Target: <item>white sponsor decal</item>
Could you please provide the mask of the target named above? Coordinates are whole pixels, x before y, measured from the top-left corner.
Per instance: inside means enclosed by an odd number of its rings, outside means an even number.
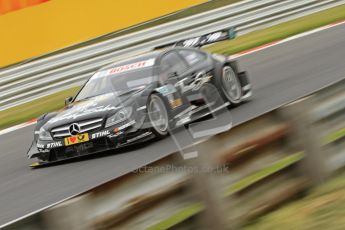
[[[41,153],[47,153],[51,151],[48,149],[39,149],[37,150]]]
[[[41,149],[45,147],[44,144],[37,144],[37,148],[41,148]]]
[[[97,133],[92,134],[91,137],[93,139],[106,136],[110,134],[110,131],[108,130],[104,130],[106,131],[102,131]]]
[[[53,123],[64,120],[73,120],[78,118],[79,117],[94,113],[107,111],[116,110],[120,109],[122,107],[117,107],[112,105],[108,105],[104,106],[103,105],[99,106],[96,105],[98,104],[94,102],[90,102],[77,109],[72,108],[70,112],[63,112],[64,114],[60,116],[55,117],[49,120],[48,123]]]
[[[215,42],[219,40],[223,36],[223,32],[216,32],[214,33],[209,34],[206,36],[201,36],[193,38],[183,41],[183,46],[186,47],[191,47],[198,46],[206,44]]]
[[[209,82],[212,77],[211,75],[206,75],[205,73],[201,72],[195,77],[195,78],[193,82],[187,85],[185,85],[186,78],[180,81],[175,84],[175,87],[180,87],[182,92],[182,93],[186,92],[190,90],[196,91],[200,89],[202,85],[208,82]]]
[[[47,144],[47,148],[51,148],[62,147],[62,145],[63,147],[62,142],[55,142]]]
[[[126,65],[116,67],[101,71],[95,74],[91,79],[92,80],[93,80],[107,76],[125,72],[142,68],[149,67],[154,65],[154,60],[156,59],[147,59],[149,60],[140,61],[135,63],[131,63]]]

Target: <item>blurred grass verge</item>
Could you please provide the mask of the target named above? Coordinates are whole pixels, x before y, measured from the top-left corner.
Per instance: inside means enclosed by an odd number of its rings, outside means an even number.
[[[0,112],[0,129],[6,128],[20,123],[25,122],[31,119],[36,118],[43,114],[47,112],[54,111],[60,109],[64,106],[64,99],[67,97],[75,94],[80,87],[76,87],[57,93],[36,100],[5,110]]]
[[[297,152],[289,156],[277,161],[254,173],[229,186],[224,192],[224,197],[228,197],[234,194],[242,191],[250,186],[251,186],[263,179],[273,175],[286,168],[296,163],[303,158],[305,152]],[[149,228],[150,230],[163,229],[167,229],[172,227],[190,218],[204,210],[204,204],[200,203],[194,203],[180,210],[174,214],[168,217],[157,224]]]
[[[276,229],[285,230],[296,229],[300,230],[323,229],[344,229],[345,223],[344,215],[345,215],[345,172],[317,188],[314,189],[309,195],[302,199],[290,204],[259,219],[255,222],[243,228],[245,230],[265,230]]]
[[[313,14],[280,24],[264,29],[252,32],[238,38],[231,40],[220,42],[212,46],[205,48],[207,51],[229,55],[237,53],[243,51],[285,38],[304,32],[335,22],[345,19],[345,5],[340,6],[336,7],[317,13]]]
[[[281,39],[303,32],[325,25],[345,19],[345,5],[327,10],[307,16],[268,28],[250,33],[232,40],[221,42],[204,49],[208,51],[218,53],[222,53],[228,55],[233,54],[252,48],[274,41]],[[50,95],[0,112],[0,130],[29,120],[35,118],[44,113],[53,111],[62,108],[64,104],[64,98],[75,94],[79,88],[77,87]],[[229,0],[222,0],[216,2],[225,3],[229,3]]]
[[[304,152],[297,152],[270,165],[243,179],[235,183],[229,187],[226,191],[225,195],[228,196],[241,191],[258,182],[292,165],[296,163],[301,160],[304,156]]]

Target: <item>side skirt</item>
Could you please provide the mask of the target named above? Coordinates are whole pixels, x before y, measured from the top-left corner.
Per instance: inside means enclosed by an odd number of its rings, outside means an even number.
[[[180,127],[181,126],[189,123],[199,119],[205,117],[222,109],[227,108],[230,104],[231,103],[227,102],[222,105],[212,110],[206,112],[197,117],[193,118],[192,119],[192,115],[196,113],[201,111],[202,110],[207,108],[208,107],[207,105],[203,106],[200,107],[194,110],[190,111],[190,113],[188,113],[188,116],[182,118],[176,122],[176,127]]]

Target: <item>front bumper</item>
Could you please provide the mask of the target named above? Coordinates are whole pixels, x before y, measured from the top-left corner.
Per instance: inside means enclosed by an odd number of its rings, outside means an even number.
[[[68,159],[97,153],[115,149],[140,142],[149,140],[154,137],[152,133],[147,129],[137,129],[133,131],[133,127],[136,121],[130,121],[122,125],[115,127],[111,127],[93,132],[88,133],[89,137],[89,141],[81,143],[69,145],[66,145],[64,139],[49,141],[45,141],[37,140],[30,149],[28,153],[28,158],[37,158],[42,161],[51,162],[64,160]]]

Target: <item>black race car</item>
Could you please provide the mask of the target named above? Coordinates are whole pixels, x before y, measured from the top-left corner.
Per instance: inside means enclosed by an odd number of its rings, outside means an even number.
[[[195,120],[226,107],[236,105],[249,98],[252,94],[250,84],[245,72],[239,72],[236,62],[225,56],[214,54],[210,54],[194,48],[175,48],[165,50],[155,51],[106,66],[94,74],[74,97],[67,98],[63,110],[43,115],[38,120],[32,145],[28,153],[28,158],[39,158],[39,165],[112,149],[156,138],[162,138],[168,135],[170,130],[187,124]]]

